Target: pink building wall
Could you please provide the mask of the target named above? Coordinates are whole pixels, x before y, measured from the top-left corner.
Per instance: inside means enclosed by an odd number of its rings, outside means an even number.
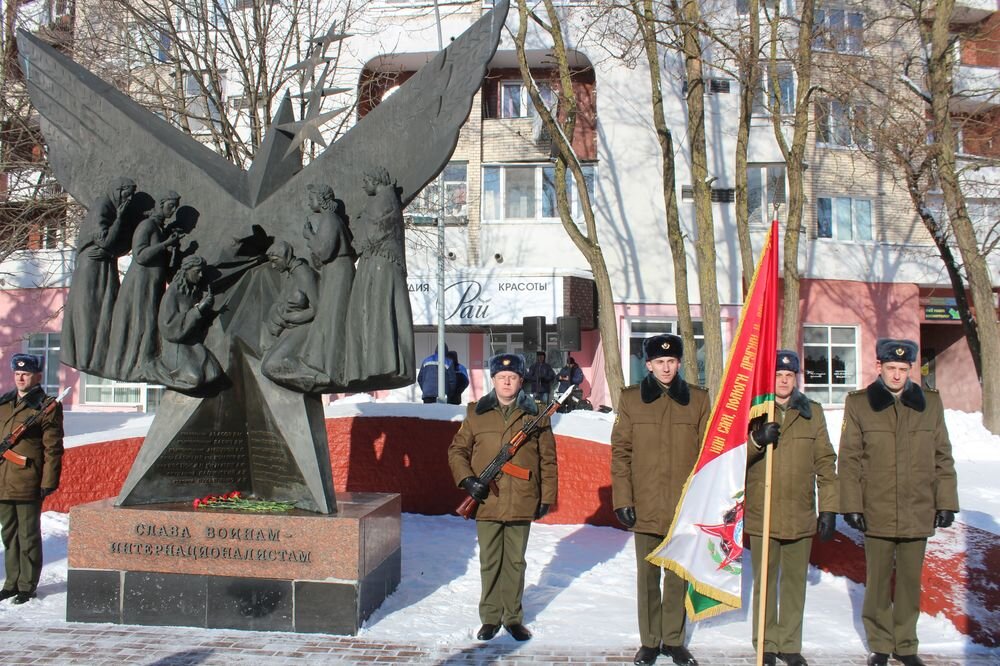
[[[0,290],[0,371],[4,372],[9,368],[12,355],[26,351],[27,339],[31,334],[48,333],[57,333],[61,331],[62,312],[68,288],[26,288]],[[80,380],[79,371],[64,365],[60,369],[60,385],[73,386],[74,390],[65,398],[64,403],[68,409],[79,402]],[[8,374],[0,374],[0,392],[5,392],[14,386]]]

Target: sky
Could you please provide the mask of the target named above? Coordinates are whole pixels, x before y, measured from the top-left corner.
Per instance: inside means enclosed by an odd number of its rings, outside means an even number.
[[[527,555],[527,577],[524,597],[525,621],[535,634],[534,645],[612,648],[639,646],[635,604],[635,560],[630,533],[610,527],[535,524],[532,528]],[[456,516],[402,515],[402,580],[398,588],[367,621],[358,635],[375,640],[399,640],[439,646],[470,644],[479,625],[477,606],[480,591],[475,525]],[[980,415],[948,410],[946,416],[958,473],[961,510],[956,520],[1000,536],[1000,438],[983,429]],[[811,567],[808,576],[803,653],[865,653],[860,615],[864,586]],[[0,602],[0,620],[34,621],[47,626],[65,623],[68,515],[47,511],[43,516],[45,562],[37,599],[20,608]],[[67,446],[143,434],[151,418],[143,415],[67,414]],[[698,645],[716,647],[721,641],[745,640],[749,650],[751,629],[749,612],[750,566],[744,568],[743,609],[688,625],[689,647],[697,655]],[[944,655],[995,654],[1000,663],[1000,649],[988,650],[971,642],[944,617],[922,614],[918,624],[921,652]],[[327,417],[350,414],[411,416],[458,420],[462,410],[453,406],[367,403],[362,398],[328,406]],[[555,417],[555,432],[606,442],[614,415],[575,413]],[[928,550],[960,548],[954,528],[930,539]],[[831,437],[837,446],[843,410],[826,411]],[[840,522],[837,528],[859,543],[861,536]],[[503,634],[495,640],[513,640]]]

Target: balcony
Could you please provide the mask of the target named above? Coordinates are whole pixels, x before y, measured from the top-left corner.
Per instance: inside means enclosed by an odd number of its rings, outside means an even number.
[[[958,0],[955,4],[953,15],[953,23],[959,25],[969,25],[983,20],[997,10],[997,0]]]
[[[952,112],[974,114],[982,113],[1000,105],[1000,69],[991,67],[981,67],[961,65],[956,68],[954,80],[954,95],[951,105]]]

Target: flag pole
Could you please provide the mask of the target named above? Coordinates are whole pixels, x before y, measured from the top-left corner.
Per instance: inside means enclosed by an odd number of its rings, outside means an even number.
[[[774,445],[766,445],[765,450],[765,467],[762,534],[761,567],[759,574],[759,602],[757,612],[757,637],[756,666],[763,666],[763,656],[764,652],[768,580],[771,507],[773,459],[772,457]],[[767,405],[767,421],[774,421],[774,400]],[[765,359],[765,368],[773,369],[775,364],[773,359]],[[774,224],[777,224],[777,203],[774,207]]]

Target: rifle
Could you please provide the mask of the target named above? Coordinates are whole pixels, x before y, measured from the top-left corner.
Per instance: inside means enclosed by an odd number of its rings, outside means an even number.
[[[27,429],[31,427],[42,417],[51,413],[55,408],[56,404],[61,403],[72,387],[66,387],[57,398],[49,400],[42,409],[17,426],[0,444],[0,457],[20,467],[25,467],[28,462],[27,458],[11,450],[19,441]]]
[[[527,471],[511,463],[511,461],[518,450],[538,429],[538,424],[542,419],[555,413],[572,392],[572,386],[562,394],[556,396],[540,414],[512,437],[508,444],[504,445],[478,477],[479,482],[496,490],[496,480],[502,471],[518,478],[527,479],[528,475]],[[457,508],[457,513],[468,520],[475,514],[480,502],[469,495]]]

